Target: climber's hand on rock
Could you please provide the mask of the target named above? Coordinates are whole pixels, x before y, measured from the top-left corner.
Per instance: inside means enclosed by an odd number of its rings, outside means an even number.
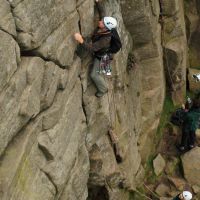
[[[82,44],[84,41],[82,35],[79,33],[75,33],[74,36],[75,40]]]

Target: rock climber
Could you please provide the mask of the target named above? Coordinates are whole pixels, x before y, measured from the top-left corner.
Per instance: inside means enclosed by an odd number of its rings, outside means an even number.
[[[192,106],[189,110],[185,112],[183,119],[182,132],[182,137],[180,146],[178,146],[178,148],[181,152],[185,152],[193,148],[194,148],[196,135],[195,134],[196,131],[199,125],[200,113],[200,100],[198,99],[194,99],[193,102]]]
[[[192,200],[192,193],[188,191],[183,191],[183,192],[179,194],[175,197],[174,196],[173,200]]]
[[[112,35],[111,31],[117,27],[117,21],[115,18],[111,17],[105,17],[104,13],[103,8],[99,0],[95,0],[99,13],[100,19],[101,19],[98,23],[98,27],[95,31],[92,37],[92,43],[88,43],[85,41],[80,33],[75,33],[74,36],[75,40],[82,46],[86,49],[93,53],[94,57],[94,61],[92,70],[90,75],[97,88],[96,97],[101,97],[106,93],[108,92],[108,88],[105,80],[102,75],[104,74],[109,75],[111,75],[110,63],[112,54],[108,53],[110,48]]]

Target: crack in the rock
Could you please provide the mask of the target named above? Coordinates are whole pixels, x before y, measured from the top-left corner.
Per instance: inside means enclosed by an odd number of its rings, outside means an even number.
[[[78,8],[81,4],[77,6],[76,7],[76,11],[78,14],[79,18],[78,23],[79,31],[81,34],[81,20],[80,22],[81,17],[80,13],[78,9]]]
[[[44,173],[48,179],[52,184],[54,186],[56,194],[55,192],[55,197],[58,193],[58,188],[56,184],[53,180],[50,174],[46,172],[42,169],[39,170]]]
[[[24,1],[25,0],[22,0],[15,4],[17,5],[13,6],[12,5],[10,2],[10,0],[8,0],[6,1],[10,4],[11,8],[13,8],[17,7],[20,3]]]
[[[0,30],[5,33],[9,35],[16,41],[16,40],[15,36],[10,33],[1,27],[0,26]]]
[[[40,150],[41,150],[44,155],[44,157],[48,160],[46,161],[50,161],[54,159],[53,155],[52,155],[48,149],[43,145],[39,143],[38,142],[38,146]]]
[[[33,122],[33,119],[29,119],[27,123],[22,127],[20,129],[12,138],[8,143],[7,145],[0,155],[0,160],[1,162],[4,158],[4,157],[6,154],[7,149],[11,146],[14,140],[19,137],[20,134],[22,134],[24,129],[26,129],[26,128],[31,122],[32,120]]]
[[[86,111],[84,103],[83,94],[84,93],[83,86],[80,76],[79,77],[81,83],[82,95],[81,99],[82,97],[82,109],[86,120],[86,124],[88,124],[87,114]]]
[[[61,66],[59,62],[55,60],[47,58],[43,56],[37,52],[34,51],[37,49],[32,49],[34,50],[22,51],[21,52],[21,56],[28,57],[38,57],[42,59],[46,62],[52,62],[57,66],[62,69],[69,69],[70,66],[69,65],[65,66]]]

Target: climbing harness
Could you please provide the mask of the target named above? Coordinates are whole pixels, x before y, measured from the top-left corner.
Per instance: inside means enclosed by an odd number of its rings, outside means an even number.
[[[111,68],[111,62],[110,55],[108,54],[106,54],[102,56],[100,62],[99,66],[97,70],[97,73],[102,74],[106,74],[104,75],[110,76],[111,74],[112,69]]]

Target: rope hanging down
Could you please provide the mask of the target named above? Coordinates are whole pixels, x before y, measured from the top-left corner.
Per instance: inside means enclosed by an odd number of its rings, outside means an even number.
[[[159,200],[160,198],[157,194],[150,189],[147,185],[143,183],[143,184],[147,190],[151,192],[154,197]],[[142,193],[136,189],[134,191],[140,195],[141,196],[147,198],[145,199],[154,200],[146,195],[147,194]]]

